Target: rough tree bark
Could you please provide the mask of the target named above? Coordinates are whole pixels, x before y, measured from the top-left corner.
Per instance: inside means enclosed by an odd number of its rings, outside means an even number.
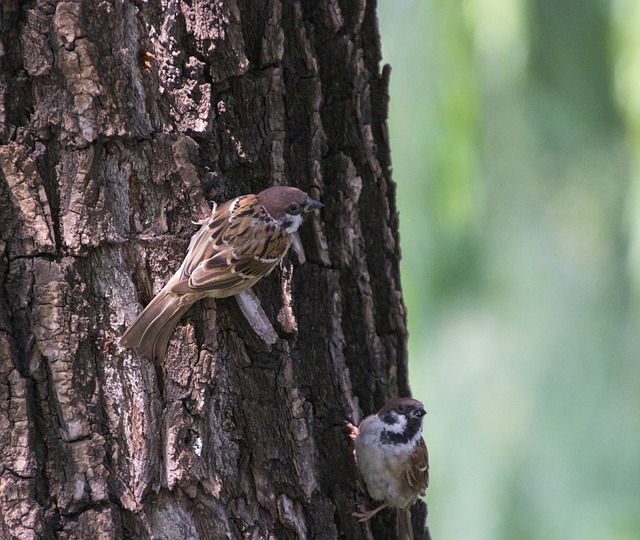
[[[357,502],[367,502],[356,490],[356,470],[343,423],[376,410],[391,396],[408,394],[405,314],[400,290],[397,221],[386,128],[388,69],[379,70],[380,49],[374,3],[363,0],[162,0],[2,1],[0,28],[0,457],[0,529],[2,538],[154,538],[158,539],[277,538],[371,538],[371,531],[350,516]],[[211,204],[277,184],[298,185],[327,206],[300,231],[308,260],[301,265],[294,254],[255,289],[280,338],[271,349],[254,336],[232,299],[199,302],[177,328],[165,365],[163,389],[150,362],[116,346],[124,329],[180,265],[196,221],[209,213]],[[394,513],[385,511],[373,521],[374,538],[392,538]],[[424,505],[413,512],[417,528],[424,520]]]

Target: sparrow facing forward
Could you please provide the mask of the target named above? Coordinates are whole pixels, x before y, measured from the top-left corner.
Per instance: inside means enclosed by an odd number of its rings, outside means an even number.
[[[422,420],[426,412],[421,402],[410,398],[395,398],[390,401],[376,414],[366,417],[357,429],[350,425],[355,444],[357,464],[370,497],[384,502],[374,510],[355,512],[353,515],[363,522],[368,520],[379,511],[389,506],[396,508],[398,520],[398,536],[400,540],[413,540],[413,535],[410,516],[410,508],[417,499],[418,495],[425,495],[429,479],[428,451],[422,435]]]
[[[280,186],[268,188],[256,195],[251,194],[238,197],[214,208],[210,217],[199,222],[202,226],[192,238],[185,258],[179,269],[160,292],[140,314],[120,339],[120,346],[128,348],[136,348],[140,354],[154,361],[164,359],[169,341],[177,322],[193,303],[205,297],[221,298],[235,295],[248,289],[272,271],[284,257],[292,242],[291,235],[297,231],[303,220],[304,213],[324,206],[297,188]]]

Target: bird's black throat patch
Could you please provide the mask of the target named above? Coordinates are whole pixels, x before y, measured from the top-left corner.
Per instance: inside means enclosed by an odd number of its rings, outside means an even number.
[[[421,418],[417,418],[412,415],[407,417],[407,422],[403,432],[398,433],[384,429],[380,436],[380,440],[381,444],[405,444],[414,438],[421,428]],[[398,423],[398,418],[388,412],[382,419],[386,423],[392,425]]]

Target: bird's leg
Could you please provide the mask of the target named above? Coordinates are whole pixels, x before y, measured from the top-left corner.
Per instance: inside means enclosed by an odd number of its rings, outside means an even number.
[[[367,490],[366,485],[363,479],[361,474],[358,474],[356,481],[356,487],[359,492],[363,494],[367,494]]]
[[[261,306],[260,301],[250,288],[249,289],[236,295],[237,303],[252,328],[259,337],[267,344],[272,345],[277,341],[278,336]]]
[[[366,511],[363,506],[359,506],[359,512],[353,512],[352,515],[357,518],[360,523],[367,521],[373,517],[377,513],[385,508],[389,507],[389,503],[383,503],[383,504],[374,509]]]

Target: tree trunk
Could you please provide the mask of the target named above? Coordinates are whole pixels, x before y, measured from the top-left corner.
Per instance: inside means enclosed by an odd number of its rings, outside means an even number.
[[[0,9],[0,275],[3,281],[0,302],[0,529],[2,538],[319,539],[393,537],[394,512],[382,512],[368,528],[350,516],[357,503],[372,503],[357,491],[353,448],[342,426],[376,410],[391,396],[407,394],[406,321],[400,288],[397,220],[386,127],[388,69],[379,72],[380,49],[374,3],[362,1],[200,0],[88,0],[67,2],[3,0]],[[296,185],[327,206],[300,230],[307,263],[290,254],[282,266],[254,288],[280,337],[272,348],[257,338],[232,299],[202,301],[192,308],[177,328],[159,378],[152,363],[116,345],[125,328],[181,264],[196,221],[210,213],[210,200],[220,202],[276,184]],[[416,528],[424,521],[424,505],[414,512]]]

